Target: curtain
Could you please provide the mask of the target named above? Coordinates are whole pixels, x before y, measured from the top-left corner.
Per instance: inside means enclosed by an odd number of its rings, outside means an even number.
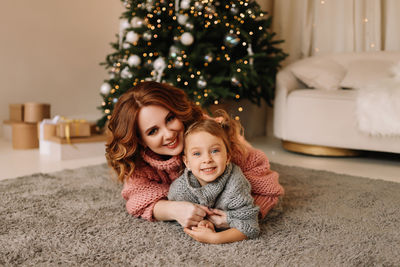
[[[273,21],[272,30],[277,33],[277,38],[285,41],[281,46],[289,56],[284,65],[301,58],[327,53],[338,52],[390,50],[395,51],[400,51],[400,0],[275,0],[273,3]]]

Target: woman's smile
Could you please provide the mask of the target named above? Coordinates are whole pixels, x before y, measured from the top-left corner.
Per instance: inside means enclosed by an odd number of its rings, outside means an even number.
[[[177,147],[179,143],[178,141],[178,137],[176,137],[173,142],[169,142],[171,143],[164,145],[166,146],[170,149],[173,149]]]

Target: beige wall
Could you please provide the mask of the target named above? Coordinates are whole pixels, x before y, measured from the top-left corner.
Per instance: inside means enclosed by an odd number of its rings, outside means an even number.
[[[102,114],[95,108],[103,101],[99,95],[99,88],[107,74],[103,66],[98,66],[112,50],[109,43],[115,40],[115,35],[118,31],[119,25],[119,18],[123,10],[120,0],[71,0],[67,1],[55,0],[0,0],[0,9],[0,122],[8,118],[9,114],[8,103],[21,103],[30,101],[50,103],[52,115],[60,115],[93,120],[98,119]],[[271,10],[271,0],[258,0],[263,10]]]
[[[97,119],[102,114],[96,108],[102,100],[99,94],[99,88],[107,74],[103,66],[98,66],[112,50],[109,43],[114,40],[119,27],[119,17],[123,11],[120,0],[71,0],[67,1],[55,0],[1,0],[0,8],[0,121],[7,119],[9,115],[8,107],[9,103],[20,103],[31,101],[50,103],[52,116],[58,114],[63,115],[84,117],[88,119]]]

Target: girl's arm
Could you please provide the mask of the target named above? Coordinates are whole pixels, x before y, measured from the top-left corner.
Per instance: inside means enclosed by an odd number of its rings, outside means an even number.
[[[214,232],[210,229],[205,227],[193,227],[192,229],[186,228],[184,228],[185,233],[192,237],[194,239],[202,243],[217,244],[229,243],[239,241],[246,239],[247,239],[247,236],[245,235],[237,229],[236,228],[232,228],[225,230],[221,232]]]

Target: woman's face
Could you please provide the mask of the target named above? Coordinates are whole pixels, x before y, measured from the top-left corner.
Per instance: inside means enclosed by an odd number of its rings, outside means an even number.
[[[172,156],[179,155],[182,151],[184,146],[183,141],[184,125],[172,112],[161,106],[155,105],[149,105],[141,108],[138,115],[138,125],[141,137],[143,143],[154,152],[161,155],[167,155]]]

